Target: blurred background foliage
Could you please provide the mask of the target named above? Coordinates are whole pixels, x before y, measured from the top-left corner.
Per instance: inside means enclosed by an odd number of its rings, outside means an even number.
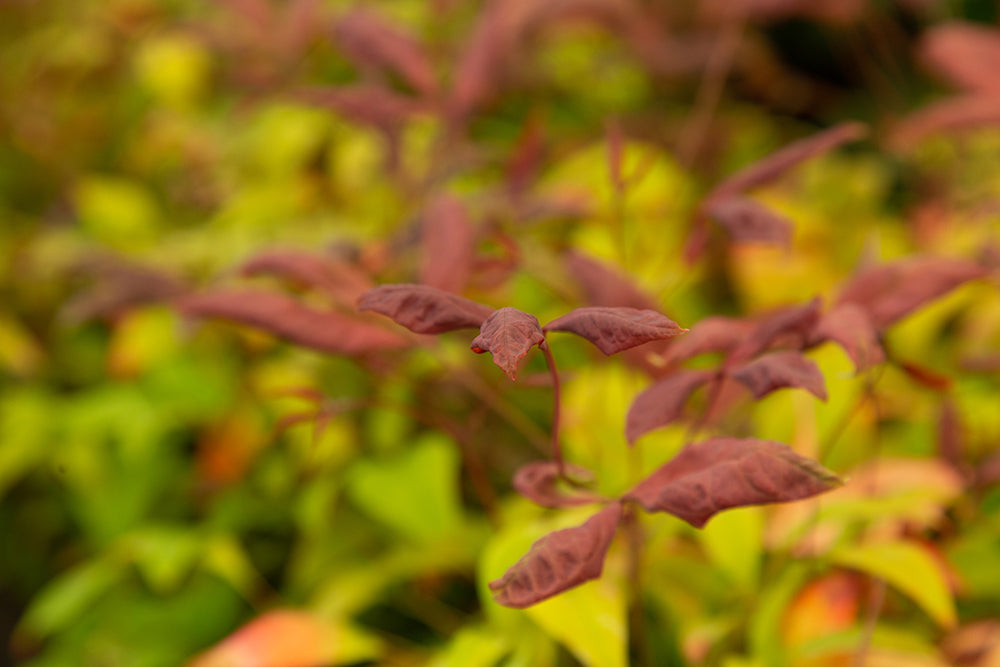
[[[928,252],[1000,263],[1000,120],[915,129],[914,115],[961,89],[926,62],[925,35],[957,20],[997,31],[998,3],[984,0],[725,1],[531,0],[390,0],[358,4],[318,0],[0,0],[0,628],[8,664],[152,667],[173,665],[269,667],[354,664],[459,666],[652,665],[1000,665],[1000,376],[1000,297],[993,282],[966,284],[889,330],[893,363],[861,375],[837,347],[810,353],[827,377],[828,403],[791,390],[742,407],[735,424],[742,433],[784,441],[852,480],[845,488],[813,502],[728,512],[698,532],[667,516],[645,518],[641,599],[628,600],[626,546],[615,544],[603,578],[522,612],[496,606],[486,588],[543,533],[580,522],[586,513],[540,509],[512,492],[509,479],[520,463],[545,457],[551,408],[541,360],[531,357],[515,386],[456,333],[386,351],[334,355],[289,344],[259,328],[184,319],[169,302],[179,294],[219,286],[290,292],[307,304],[323,302],[314,292],[272,277],[246,277],[239,267],[263,251],[309,252],[350,268],[349,287],[431,279],[436,261],[465,263],[465,278],[448,288],[493,306],[513,305],[548,321],[589,299],[566,254],[579,253],[620,272],[683,327],[715,314],[745,315],[834,293],[857,267]],[[552,344],[565,375],[565,436],[568,458],[598,471],[600,490],[615,494],[671,456],[689,437],[684,424],[659,430],[628,450],[621,434],[628,405],[649,380],[641,371],[557,335]],[[712,243],[706,256],[685,261],[693,211],[702,195],[723,176],[795,139],[848,118],[869,124],[870,139],[811,161],[753,196],[795,223],[792,245]],[[442,201],[459,203],[469,225],[429,233]],[[350,311],[350,288],[333,299],[336,309]]]

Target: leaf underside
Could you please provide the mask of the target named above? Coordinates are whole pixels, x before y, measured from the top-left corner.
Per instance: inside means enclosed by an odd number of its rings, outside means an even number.
[[[630,444],[647,432],[673,422],[682,415],[684,406],[693,392],[714,377],[714,370],[680,370],[653,384],[638,395],[631,405],[626,420],[626,437]]]
[[[825,402],[827,395],[823,375],[815,363],[797,351],[769,353],[731,372],[731,376],[743,384],[759,399],[776,390],[783,388],[803,388]]]
[[[512,381],[516,379],[517,366],[519,362],[533,346],[544,342],[545,336],[536,317],[511,307],[504,307],[492,313],[482,324],[479,335],[472,341],[471,348],[475,353],[491,352],[494,363],[502,369]]]
[[[413,284],[390,284],[377,287],[364,293],[358,301],[358,310],[371,310],[389,317],[399,324],[417,333],[436,334],[459,329],[479,328],[494,310],[490,307],[430,286]]]
[[[830,490],[841,484],[839,478],[815,461],[799,455],[786,445],[768,440],[720,437],[689,445],[677,455],[625,494],[624,498],[636,500],[649,512],[668,512],[700,528],[715,514],[728,508],[799,500]]]
[[[619,502],[615,502],[594,515],[582,525],[549,533],[535,542],[527,553],[505,572],[501,578],[490,583],[489,587],[498,603],[507,607],[522,608],[530,606],[587,581],[599,577],[603,569],[603,563],[622,516],[622,507]]]
[[[581,307],[545,325],[544,331],[560,331],[573,333],[586,339],[596,346],[607,356],[651,341],[671,338],[687,331],[665,316],[653,310],[624,307]]]

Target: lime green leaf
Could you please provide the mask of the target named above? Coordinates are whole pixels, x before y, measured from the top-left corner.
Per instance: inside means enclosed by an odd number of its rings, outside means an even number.
[[[510,642],[503,635],[488,627],[473,626],[464,628],[455,635],[442,653],[429,663],[429,667],[492,667],[502,657],[512,649]]]
[[[163,595],[174,591],[191,571],[199,557],[202,543],[194,533],[181,527],[165,526],[146,526],[127,535],[118,544],[118,548],[124,557],[133,561],[146,582],[153,591]]]
[[[347,494],[354,503],[369,515],[406,536],[421,542],[430,542],[452,533],[461,523],[461,514],[458,487],[458,455],[456,446],[444,436],[433,434],[424,437],[410,448],[392,458],[378,461],[366,460],[357,462],[348,473]]]
[[[23,475],[42,460],[48,451],[47,445],[50,441],[51,419],[54,409],[52,400],[45,394],[36,390],[12,391],[0,397],[0,476],[0,496]]]
[[[714,563],[729,576],[732,581],[744,591],[755,590],[760,574],[763,534],[763,510],[759,507],[744,507],[730,510],[719,514],[712,519],[699,534],[703,545]]]
[[[844,547],[833,552],[832,561],[839,565],[859,570],[883,579],[916,602],[924,611],[940,625],[947,628],[953,627],[957,619],[954,599],[949,589],[942,566],[925,548],[911,542],[886,542]]]

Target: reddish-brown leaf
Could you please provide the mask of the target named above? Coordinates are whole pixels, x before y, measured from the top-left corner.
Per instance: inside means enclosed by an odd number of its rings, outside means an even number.
[[[937,425],[937,437],[938,451],[942,459],[959,469],[965,464],[966,436],[959,411],[953,400],[949,397],[945,397],[941,404]]]
[[[874,266],[858,273],[850,281],[839,297],[838,304],[854,303],[864,308],[876,329],[883,329],[931,301],[945,294],[963,283],[986,275],[987,271],[978,265],[964,260],[937,257],[915,256],[889,264]]]
[[[689,332],[682,337],[672,340],[662,358],[666,366],[674,365],[701,354],[716,352],[727,352],[746,339],[747,335],[756,326],[753,322],[745,319],[722,316],[711,316],[699,321],[692,326]]]
[[[743,384],[759,399],[778,389],[790,387],[804,388],[825,402],[827,395],[823,375],[815,363],[797,351],[786,351],[773,353],[762,356],[730,372],[731,376]]]
[[[557,508],[593,503],[601,500],[601,496],[581,488],[576,488],[567,484],[560,479],[558,464],[552,461],[538,461],[522,465],[515,474],[512,483],[513,488],[524,497],[544,507]],[[593,481],[595,475],[589,470],[576,464],[565,464],[565,472],[571,481],[581,484]]]
[[[896,150],[904,151],[919,144],[920,140],[932,134],[954,132],[986,126],[1000,125],[1000,95],[969,94],[947,99],[933,103],[907,116],[896,124],[889,138],[889,144]]]
[[[395,333],[361,320],[336,312],[315,310],[283,295],[261,291],[216,290],[180,297],[174,301],[180,311],[189,316],[218,318],[252,326],[269,332],[296,344],[322,351],[349,355],[407,346],[409,342]]]
[[[715,371],[707,370],[680,370],[653,384],[638,395],[630,407],[626,421],[626,440],[631,444],[645,433],[673,422],[682,415],[684,406],[693,392],[712,378]]]
[[[1000,59],[1000,31],[993,27],[959,21],[952,21],[935,26],[923,34],[920,54],[931,69],[958,87],[966,91],[996,94],[1000,92],[1000,72],[996,69]]]
[[[716,513],[730,508],[790,501],[810,497],[832,489],[842,484],[838,477],[815,461],[799,455],[786,445],[768,440],[720,437],[689,445],[673,458],[625,494],[624,498],[636,500],[649,512],[668,512],[700,528]]]
[[[566,263],[570,273],[582,287],[588,304],[594,306],[623,307],[656,310],[658,306],[655,300],[639,288],[627,277],[617,270],[579,252],[571,251],[566,255]]]
[[[432,200],[425,210],[422,225],[422,241],[423,259],[420,271],[421,282],[432,287],[452,292],[460,292],[466,287],[471,273],[474,253],[475,231],[470,222],[465,206],[457,199],[444,193]]]
[[[744,197],[733,196],[710,202],[706,207],[706,213],[718,223],[726,232],[731,240],[736,243],[757,242],[774,243],[788,246],[792,237],[792,226],[789,220],[755,201]]]
[[[906,375],[919,384],[929,389],[940,392],[945,392],[951,389],[953,382],[951,378],[927,367],[913,362],[900,360],[896,359],[895,363]]]
[[[809,159],[830,151],[841,145],[865,136],[867,130],[863,124],[852,122],[840,124],[811,136],[792,143],[731,175],[715,187],[705,200],[714,202],[734,196],[778,179],[788,170]]]
[[[332,110],[350,120],[374,126],[394,136],[410,117],[426,108],[424,103],[381,86],[372,84],[355,84],[335,87],[329,86],[319,86],[300,88],[292,93],[294,97],[306,103]]]
[[[772,312],[759,319],[751,332],[731,353],[726,363],[732,365],[739,364],[774,346],[785,344],[790,344],[797,348],[803,347],[811,335],[819,318],[820,312],[820,300],[816,297],[805,305],[782,308]]]
[[[495,310],[490,307],[430,286],[410,284],[390,284],[377,287],[363,294],[358,303],[358,310],[371,310],[390,317],[399,324],[417,333],[436,334],[458,329],[479,328]]]
[[[622,516],[621,503],[615,502],[594,515],[582,525],[553,532],[536,541],[525,555],[506,571],[500,579],[490,582],[489,586],[498,603],[508,607],[521,608],[527,607],[590,580],[600,576],[605,558]]]
[[[241,273],[246,276],[265,274],[276,275],[303,286],[322,289],[339,302],[353,304],[362,293],[372,287],[371,282],[365,274],[353,266],[317,254],[294,250],[263,251],[242,265]]]
[[[517,365],[533,346],[543,343],[545,339],[544,334],[535,316],[511,307],[504,307],[492,313],[482,324],[479,335],[472,341],[471,348],[475,353],[491,352],[494,363],[502,369],[512,381],[516,379]]]
[[[809,347],[827,341],[832,341],[841,346],[854,363],[857,372],[881,363],[885,360],[884,351],[879,340],[878,334],[865,310],[857,304],[851,303],[838,304],[822,315],[813,332],[809,342]]]
[[[545,325],[544,331],[560,331],[573,333],[587,339],[601,350],[604,354],[609,355],[652,341],[671,338],[687,331],[665,316],[655,311],[623,307],[583,307],[574,310]]]
[[[335,23],[334,36],[339,48],[355,61],[363,65],[371,65],[395,71],[414,90],[429,96],[437,93],[438,83],[430,59],[419,43],[368,9],[354,8]]]
[[[82,258],[72,269],[72,277],[92,283],[88,287],[75,294],[62,305],[62,314],[68,321],[79,322],[94,319],[115,319],[130,309],[147,303],[162,302],[183,293],[186,289],[183,283],[175,277],[161,270],[138,264],[134,264],[114,255],[99,255]]]

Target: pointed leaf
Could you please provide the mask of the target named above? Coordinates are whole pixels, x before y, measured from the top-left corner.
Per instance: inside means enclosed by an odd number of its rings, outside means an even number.
[[[649,512],[669,512],[699,528],[715,514],[728,508],[783,502],[810,497],[834,488],[841,483],[838,477],[816,462],[798,454],[786,445],[767,440],[720,437],[689,445],[677,455],[625,494],[624,498],[636,500]]]
[[[584,489],[571,487],[565,483],[561,485],[558,465],[552,461],[537,461],[521,466],[516,472],[511,485],[522,496],[544,507],[557,508],[587,504],[599,501],[601,497]],[[573,464],[565,464],[566,472],[571,481],[579,483],[593,482],[594,476],[591,471],[581,466]]]
[[[860,371],[883,362],[885,358],[884,351],[879,341],[878,334],[865,310],[855,303],[845,303],[836,306],[822,315],[816,326],[809,344],[816,345],[827,340],[835,342],[841,346],[854,363],[857,370]]]
[[[375,84],[352,84],[334,87],[330,86],[316,86],[300,88],[292,92],[292,97],[315,106],[331,109],[348,119],[376,127],[391,135],[395,135],[403,124],[413,115],[426,108],[426,103]]]
[[[582,525],[553,532],[536,541],[527,553],[499,579],[488,584],[497,602],[505,606],[516,608],[524,608],[592,579],[599,577],[603,569],[604,560],[622,516],[621,504],[616,502],[597,513]]]
[[[217,290],[186,296],[175,300],[175,304],[182,313],[190,316],[218,318],[252,326],[269,332],[296,344],[321,351],[344,354],[358,354],[385,349],[405,347],[410,343],[399,335],[372,324],[337,312],[315,310],[283,295],[262,291],[240,290]]]
[[[931,69],[958,87],[971,92],[1000,93],[1000,75],[995,64],[1000,63],[1000,30],[982,25],[958,21],[950,21],[933,27],[924,34],[921,46],[921,55]]]
[[[518,362],[525,356],[532,346],[541,344],[546,339],[536,317],[511,307],[504,307],[492,313],[482,324],[479,335],[472,341],[471,348],[475,353],[491,352],[494,363],[502,369],[511,380],[515,380]]]
[[[399,324],[417,333],[434,334],[460,329],[480,327],[494,310],[489,307],[430,286],[410,284],[390,284],[377,287],[363,294],[358,303],[358,310],[371,310],[390,317]]]
[[[985,276],[988,272],[983,267],[967,261],[940,257],[915,256],[889,264],[874,266],[860,272],[853,277],[838,299],[838,304],[854,303],[864,308],[876,329],[883,329],[929,302],[943,295],[967,281]]]
[[[789,220],[755,201],[742,197],[726,197],[710,203],[706,206],[706,213],[722,227],[734,243],[757,242],[774,243],[789,246],[792,235],[792,226]]]
[[[803,388],[822,400],[826,401],[827,397],[823,375],[815,363],[798,352],[790,351],[767,354],[730,372],[731,376],[743,384],[759,399],[778,389],[789,387]]]
[[[663,356],[664,365],[668,366],[679,363],[702,354],[714,352],[728,352],[746,339],[748,334],[756,325],[748,319],[720,316],[712,316],[701,320],[694,324],[688,333],[681,337],[672,341]]]
[[[464,205],[457,199],[448,195],[441,195],[430,203],[424,213],[422,228],[422,243],[423,259],[420,271],[420,282],[429,286],[456,293],[461,291],[466,287],[472,268],[475,238],[475,231],[470,222]]]
[[[863,137],[866,132],[865,126],[859,123],[848,122],[840,124],[811,136],[792,143],[746,167],[727,178],[710,193],[706,201],[715,202],[777,180],[787,171],[804,161],[827,152],[843,144]]]
[[[655,311],[623,307],[582,307],[574,310],[544,326],[545,331],[561,331],[574,333],[588,340],[600,349],[604,354],[609,355],[655,340],[664,340],[681,334],[687,331],[665,316]]]
[[[338,47],[354,60],[363,65],[372,65],[393,70],[414,90],[427,95],[432,95],[437,91],[438,85],[434,70],[426,53],[416,40],[400,31],[375,13],[367,9],[354,8],[339,20],[334,27],[334,36]]]
[[[710,370],[682,370],[672,374],[649,387],[638,395],[630,407],[626,421],[626,437],[630,444],[647,432],[671,423],[680,417],[687,400],[696,389],[710,380],[716,374]]]

